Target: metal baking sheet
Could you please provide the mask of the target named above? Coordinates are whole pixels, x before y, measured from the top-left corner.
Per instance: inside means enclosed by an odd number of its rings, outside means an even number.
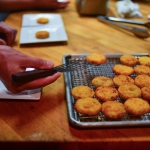
[[[120,64],[120,56],[124,55],[122,54],[105,54],[107,57],[107,61],[105,64],[99,65],[92,65],[87,63],[85,58],[89,54],[76,54],[72,55],[68,54],[63,56],[63,63],[66,64],[73,64],[78,62],[81,63],[81,62],[86,64],[86,67],[82,66],[81,67],[80,71],[78,70],[79,71],[68,72],[64,73],[64,77],[66,86],[66,96],[68,112],[69,122],[76,127],[83,128],[88,128],[117,127],[121,127],[142,126],[149,126],[150,124],[150,113],[148,113],[142,116],[138,116],[131,115],[127,113],[122,119],[114,120],[106,118],[102,113],[97,114],[99,115],[93,116],[87,116],[77,113],[75,109],[74,108],[75,100],[71,94],[71,89],[76,86],[83,85],[88,86],[95,90],[91,83],[92,79],[96,76],[105,76],[113,78],[115,74],[112,71],[112,67],[116,64]],[[146,53],[141,53],[139,54],[131,54],[138,58],[142,56],[148,56],[148,54]],[[130,76],[134,79],[136,77],[136,73]],[[123,102],[119,97],[117,101]]]

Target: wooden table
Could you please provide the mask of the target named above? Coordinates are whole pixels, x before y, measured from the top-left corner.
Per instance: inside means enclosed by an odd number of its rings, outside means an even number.
[[[54,83],[43,88],[41,98],[38,102],[18,101],[10,101],[0,100],[0,147],[6,146],[5,149],[13,148],[17,146],[19,148],[34,148],[32,147],[43,148],[49,145],[49,148],[62,149],[61,145],[66,149],[112,149],[121,148],[127,150],[141,148],[145,145],[150,145],[150,127],[109,128],[89,129],[81,130],[70,125],[68,120],[65,89],[63,73],[60,78]],[[16,40],[13,45],[14,48],[28,55],[53,61],[57,65],[61,64],[63,55],[67,54],[99,52],[106,53],[149,53],[150,49],[150,38],[146,39],[141,39],[130,33],[111,26],[98,21],[96,17],[80,16],[76,9],[75,0],[72,0],[68,7],[63,10],[58,10],[54,12],[48,11],[29,11],[15,12],[9,15],[5,22],[19,30]],[[69,38],[67,42],[52,43],[36,44],[32,44],[24,46],[20,46],[19,41],[22,18],[22,14],[31,14],[31,13],[35,14],[40,13],[58,13],[62,15],[66,31]],[[146,2],[136,1],[140,6],[140,10],[143,15],[143,18],[135,19],[141,21],[148,21],[147,16],[150,11],[150,7]],[[116,0],[110,0],[108,15],[114,16],[118,17],[115,6]]]

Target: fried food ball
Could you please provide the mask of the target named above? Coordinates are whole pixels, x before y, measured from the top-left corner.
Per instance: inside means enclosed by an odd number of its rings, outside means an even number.
[[[47,31],[38,31],[37,33],[36,31],[36,36],[35,34],[36,38],[40,39],[44,39],[49,37],[49,32]]]
[[[136,66],[134,69],[134,72],[139,75],[145,74],[146,75],[150,75],[150,67],[143,65],[138,65],[140,66]]]
[[[87,86],[84,86],[80,85],[82,86],[77,86],[73,88],[71,92],[73,97],[76,99],[79,99],[89,97],[93,97],[94,96],[94,92],[91,88]]]
[[[37,23],[42,24],[46,24],[50,21],[49,20],[48,18],[42,18],[44,17],[40,18],[37,19]]]
[[[150,107],[148,103],[148,102],[143,99],[139,98],[131,98],[127,100],[126,100],[124,104],[124,106],[127,112],[130,112],[128,113],[132,114],[136,116],[140,116],[145,114],[149,112],[149,107]]]
[[[120,57],[120,62],[124,65],[130,66],[134,66],[138,63],[138,59],[134,56],[130,55],[124,55]]]
[[[135,85],[131,83],[129,83],[119,86],[118,90],[120,98],[123,98],[121,99],[126,100],[130,98],[136,98],[141,97],[141,89]]]
[[[150,57],[148,56],[141,56],[139,59],[139,64],[149,66],[150,68]]]
[[[134,73],[134,69],[131,67],[124,65],[120,64],[116,64],[115,66],[114,64],[113,71],[114,73],[118,75],[128,75],[128,76]]]
[[[88,98],[90,97],[86,98],[78,99],[75,104],[74,109],[79,113],[91,116],[96,115],[99,113],[100,113],[101,109],[101,103],[97,100],[93,98]]]
[[[102,76],[96,76],[92,81],[92,85],[97,88],[97,87],[102,86],[113,86],[114,85],[112,79],[108,77]]]
[[[102,110],[101,110],[104,115],[108,118],[113,119],[119,119],[123,117],[124,115],[125,117],[126,111],[123,104],[119,102],[115,101],[107,101],[103,103],[102,106]]]
[[[117,99],[118,97],[118,92],[116,88],[112,87],[103,87],[101,86],[97,88],[95,92],[95,96],[100,100],[105,101],[112,101]]]
[[[99,64],[104,64],[105,63],[107,59],[105,55],[101,53],[92,53],[86,56],[86,61],[92,64],[101,65]]]
[[[150,86],[144,86],[146,87],[142,87],[141,90],[141,94],[143,99],[150,100]]]
[[[135,79],[135,85],[136,85],[140,88],[144,87],[145,86],[150,86],[150,76],[146,75],[138,75]]]
[[[118,87],[124,84],[129,83],[133,83],[134,85],[134,78],[133,80],[130,76],[124,75],[115,75],[113,79],[114,84]]]

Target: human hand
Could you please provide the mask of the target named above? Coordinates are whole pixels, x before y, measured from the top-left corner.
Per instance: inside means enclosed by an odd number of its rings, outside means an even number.
[[[63,8],[67,7],[70,1],[71,0],[44,0],[40,2],[40,1],[38,2],[41,3],[37,5],[40,5],[37,7],[41,8],[45,8],[49,9],[50,8],[54,9]]]
[[[26,70],[26,68],[46,69],[50,69],[53,68],[53,62],[48,61],[37,58],[31,57],[24,54],[8,46],[0,45],[0,78],[3,83],[6,87],[7,89],[13,93],[18,93],[24,90],[29,90],[43,87],[54,82],[59,78],[60,74],[61,73],[55,73],[54,75],[43,78],[37,79],[33,81],[20,85],[13,82],[12,79],[12,74],[17,72],[21,72]]]
[[[0,45],[6,45],[10,46],[14,41],[17,33],[17,30],[14,28],[10,26],[3,22],[0,22]]]

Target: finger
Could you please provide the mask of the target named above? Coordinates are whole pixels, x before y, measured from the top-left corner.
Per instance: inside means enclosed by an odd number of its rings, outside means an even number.
[[[7,37],[7,45],[10,46],[14,41],[16,37],[17,31],[13,30],[9,30],[5,32],[5,33]]]
[[[53,62],[45,60],[43,60],[41,59],[28,56],[27,57],[20,60],[21,64],[22,67],[25,68],[27,67],[39,69],[48,69],[53,68],[54,65]]]
[[[58,7],[60,8],[64,8],[67,7],[67,4],[62,4]]]
[[[17,30],[14,28],[8,25],[3,22],[0,23],[1,26],[0,31],[1,33],[5,34],[6,38],[7,44],[8,45],[10,46],[15,39],[16,38]]]
[[[17,93],[22,91],[25,90],[30,90],[43,87],[54,82],[60,77],[60,73],[55,73],[54,75],[39,79],[35,80],[20,86],[14,91],[17,92]]]
[[[55,0],[50,4],[54,7],[52,8],[61,8],[68,7],[66,6],[70,3],[69,2],[68,0]]]
[[[62,3],[67,4],[71,1],[69,0],[57,0],[58,3]]]
[[[7,45],[6,41],[2,39],[0,39],[0,45]]]

